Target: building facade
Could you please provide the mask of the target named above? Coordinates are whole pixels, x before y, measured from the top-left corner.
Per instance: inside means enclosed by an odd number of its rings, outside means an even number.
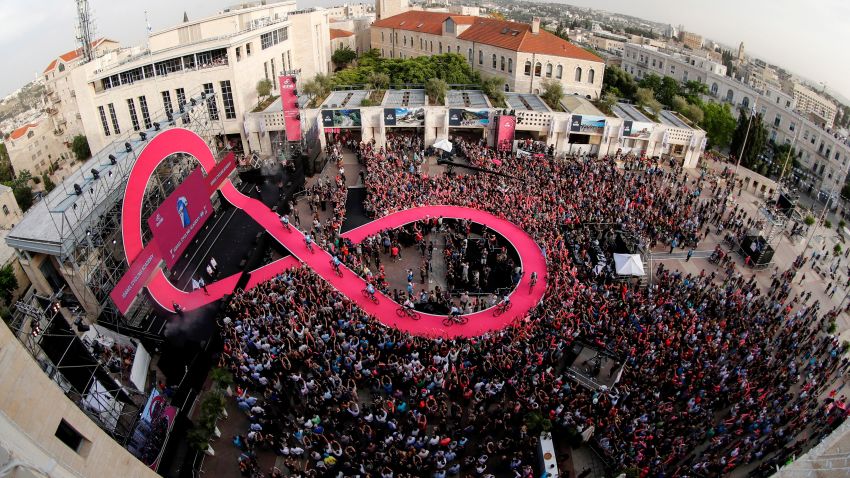
[[[807,87],[795,81],[792,87],[792,93],[797,105],[797,109],[803,113],[808,113],[814,115],[813,119],[821,123],[824,127],[829,128],[833,126],[837,112],[837,108],[834,103]]]
[[[271,80],[273,95],[278,88],[277,79],[281,72],[298,70],[301,77],[308,78],[329,71],[331,58],[328,12],[322,9],[295,11],[295,1],[290,1],[228,10],[207,18],[180,24],[150,35],[148,49],[135,48],[109,53],[72,71],[72,81],[82,122],[92,150],[96,151],[124,133],[144,130],[151,127],[151,118],[179,113],[181,105],[195,92],[203,91],[214,96],[215,101],[210,103],[212,119],[221,121],[229,141],[244,141],[244,112],[253,108],[258,102],[257,82],[263,79]]]
[[[385,19],[408,11],[410,8],[408,0],[376,0],[375,5],[375,12],[377,20]]]
[[[24,171],[29,171],[33,177],[39,177],[43,174],[47,174],[56,183],[57,170],[63,165],[73,161],[73,154],[70,150],[70,146],[63,141],[62,134],[57,134],[53,122],[48,117],[43,117],[36,122],[24,125],[11,132],[5,142],[12,166],[17,176]],[[41,190],[45,186],[40,182],[34,185],[34,190]]]
[[[9,230],[22,219],[23,213],[18,204],[13,192],[12,188],[4,185],[0,185],[0,229]]]
[[[694,33],[683,31],[681,34],[681,39],[684,46],[693,50],[699,50],[702,48],[704,40],[702,36]]]
[[[566,95],[574,94],[593,99],[598,98],[601,92],[604,72],[604,60],[587,51],[540,28],[540,21],[536,18],[531,25],[480,17],[455,15],[441,12],[411,11],[377,21],[372,25],[372,48],[380,50],[383,57],[405,58],[446,53],[456,53],[464,56],[472,68],[485,77],[503,78],[505,91],[535,94],[542,92],[544,80],[555,81],[561,84]]]
[[[761,91],[743,81],[719,74],[706,68],[701,68],[699,63],[692,64],[679,55],[672,55],[640,45],[627,43],[622,65],[624,70],[639,79],[650,73],[672,77],[683,83],[689,80],[696,80],[706,84],[709,93],[705,99],[730,105],[734,115],[738,115],[741,110],[749,110],[761,115],[771,141],[776,144],[790,143],[799,153],[800,171],[791,171],[796,185],[803,191],[822,200],[827,197],[837,198],[850,168],[850,140],[821,122],[818,117],[812,118],[812,113],[801,110],[795,97],[787,91],[768,85]]]

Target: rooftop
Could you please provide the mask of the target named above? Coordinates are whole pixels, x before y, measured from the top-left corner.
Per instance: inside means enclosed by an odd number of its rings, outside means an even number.
[[[47,73],[53,70],[56,66],[60,60],[66,63],[77,59],[82,53],[78,47],[77,49],[69,51],[52,60],[43,73]],[[115,43],[114,41],[106,38],[101,38],[94,40],[91,44],[92,48],[96,48],[105,42]]]
[[[389,28],[432,34],[441,36],[444,22],[450,19],[457,24],[470,26],[456,37],[463,40],[479,43],[514,51],[580,59],[602,63],[602,59],[586,50],[556,36],[542,29],[536,34],[531,32],[531,25],[483,17],[456,15],[445,12],[438,12],[411,10],[373,23],[372,27]]]
[[[457,108],[490,108],[490,104],[485,94],[478,90],[449,90],[446,96],[447,106]]]
[[[551,112],[551,110],[539,96],[531,94],[526,94],[511,92],[505,93],[506,102],[509,108],[514,110],[521,111]]]
[[[618,102],[612,109],[614,114],[621,119],[640,122],[654,123],[654,121],[646,116],[633,105],[631,104]]]
[[[564,96],[561,102],[561,104],[567,112],[580,115],[597,116],[607,116],[598,109],[588,100],[582,96],[574,95]]]
[[[354,34],[353,32],[346,30],[333,28],[329,28],[330,35],[330,39],[332,40],[340,38],[344,38],[353,36]]]
[[[659,115],[659,119],[661,123],[672,127],[684,129],[693,129],[673,112],[669,110],[662,110]]]
[[[383,105],[389,107],[419,107],[427,105],[427,98],[424,90],[418,89],[407,89],[403,90],[388,90]]]
[[[10,133],[10,139],[16,140],[22,138],[27,132],[31,128],[35,128],[39,123],[30,123],[20,127],[16,129]]]
[[[362,101],[368,97],[370,92],[367,90],[342,90],[340,91],[333,91],[325,100],[321,106],[323,108],[343,108],[360,107]]]

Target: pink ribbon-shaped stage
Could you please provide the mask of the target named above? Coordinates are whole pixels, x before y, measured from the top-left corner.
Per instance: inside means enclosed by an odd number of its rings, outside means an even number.
[[[394,213],[342,234],[355,244],[380,231],[396,228],[429,217],[464,219],[484,225],[506,238],[518,252],[524,274],[519,284],[510,295],[512,308],[499,315],[494,307],[466,316],[467,324],[443,325],[444,316],[420,313],[420,321],[398,316],[396,312],[400,305],[384,294],[376,291],[377,303],[364,296],[365,280],[344,266],[342,277],[337,276],[331,264],[331,254],[314,246],[314,253],[308,250],[302,233],[293,227],[286,229],[281,223],[277,214],[260,201],[242,195],[228,178],[219,188],[229,202],[249,215],[293,255],[251,271],[246,288],[250,289],[290,268],[305,264],[347,298],[385,325],[420,336],[439,337],[473,337],[508,326],[540,302],[546,289],[546,262],[540,247],[526,232],[511,222],[480,210],[454,206],[435,206],[417,207]],[[196,158],[205,172],[209,173],[217,165],[213,153],[203,139],[193,132],[185,129],[175,128],[159,134],[146,145],[130,175],[123,204],[122,233],[128,263],[132,264],[145,248],[142,238],[142,204],[147,183],[157,166],[171,154],[186,153]],[[175,302],[184,310],[193,310],[213,302],[234,291],[241,274],[231,275],[207,286],[207,293],[201,290],[189,292],[178,289],[169,281],[161,268],[157,268],[147,284],[148,292],[161,307],[174,312]],[[532,273],[536,273],[539,282],[532,287],[530,283]]]

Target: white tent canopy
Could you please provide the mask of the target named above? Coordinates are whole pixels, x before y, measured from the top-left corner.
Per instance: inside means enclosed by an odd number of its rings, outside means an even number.
[[[615,268],[618,275],[627,276],[644,276],[646,275],[640,255],[636,254],[614,254]]]
[[[446,152],[452,152],[453,148],[453,144],[447,139],[443,139],[441,140],[436,142],[433,146],[434,148],[442,150]]]

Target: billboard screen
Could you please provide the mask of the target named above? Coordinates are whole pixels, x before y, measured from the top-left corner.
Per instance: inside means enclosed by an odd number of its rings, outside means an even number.
[[[449,109],[449,127],[485,127],[489,125],[489,110],[457,109]]]
[[[282,107],[287,136],[287,141],[301,141],[301,127],[296,86],[296,80],[295,76],[289,75],[283,75],[279,77]]]
[[[652,133],[654,125],[652,123],[625,121],[623,128],[623,137],[641,139],[649,139]]]
[[[570,122],[570,132],[585,134],[597,134],[602,135],[605,127],[605,117],[599,116],[573,115]]]
[[[354,128],[362,126],[361,114],[359,109],[341,109],[339,110],[321,110],[323,127],[327,128]]]
[[[425,119],[425,113],[424,108],[384,108],[384,126],[407,127],[424,127]]]
[[[170,195],[164,201],[148,219],[148,224],[153,234],[153,240],[158,246],[161,254],[167,266],[171,268],[212,213],[213,209],[210,201],[209,190],[200,168],[196,168],[176,190]]]
[[[514,116],[504,115],[498,117],[497,146],[500,151],[508,151],[512,150],[515,133],[516,120]]]

